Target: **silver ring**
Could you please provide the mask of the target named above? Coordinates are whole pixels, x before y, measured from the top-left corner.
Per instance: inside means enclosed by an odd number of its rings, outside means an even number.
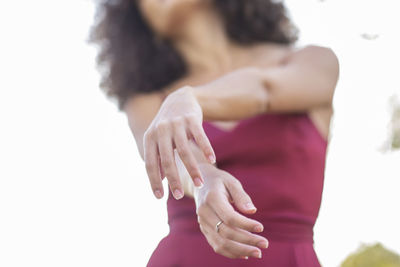
[[[224,222],[222,221],[220,221],[216,224],[215,229],[216,227],[216,231],[218,234],[219,230],[219,226]]]

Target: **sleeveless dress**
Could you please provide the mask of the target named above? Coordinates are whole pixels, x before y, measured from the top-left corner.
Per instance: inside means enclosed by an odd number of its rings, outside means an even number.
[[[313,247],[313,229],[320,207],[323,185],[327,142],[319,133],[307,113],[266,113],[242,120],[230,131],[223,130],[207,122],[203,122],[204,129],[215,151],[218,168],[226,170],[240,181],[257,208],[257,212],[249,217],[260,221],[264,226],[264,231],[260,234],[268,239],[269,247],[262,250],[262,259],[230,259],[215,253],[200,230],[195,211],[195,203],[192,198],[186,197],[176,201],[170,192],[167,204],[170,233],[161,240],[148,262],[148,267],[203,267],[214,266],[221,267],[230,266],[312,267],[320,265]]]

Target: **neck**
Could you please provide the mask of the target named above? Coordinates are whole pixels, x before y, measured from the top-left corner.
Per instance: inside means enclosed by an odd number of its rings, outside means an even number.
[[[238,50],[238,46],[233,44],[228,38],[223,24],[221,20],[214,10],[208,6],[209,7],[200,8],[185,21],[172,40],[175,46],[181,54],[188,65],[190,73],[197,72],[213,72],[211,73],[227,71],[233,64],[233,52]]]

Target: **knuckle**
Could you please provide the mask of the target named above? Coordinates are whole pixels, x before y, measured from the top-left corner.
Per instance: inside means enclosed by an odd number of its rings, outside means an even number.
[[[236,220],[235,220],[234,216],[230,215],[228,215],[225,220],[229,225],[234,225]]]
[[[155,127],[157,132],[160,133],[160,132],[163,133],[167,130],[169,126],[169,122],[167,121],[160,121]]]
[[[232,186],[239,188],[243,187],[242,186],[242,184],[236,179],[229,179],[228,183]]]
[[[227,230],[226,227],[222,227],[220,232],[225,236],[225,238],[232,240],[234,238],[234,234],[230,231]]]
[[[155,169],[156,165],[154,162],[150,161],[146,161],[145,164],[145,168],[148,170],[153,171]]]
[[[189,155],[189,151],[187,147],[185,146],[180,145],[182,146],[177,146],[177,150],[180,156],[183,157],[188,157]]]
[[[197,121],[198,117],[196,114],[192,113],[189,113],[184,115],[184,120],[189,123],[192,123]]]
[[[213,248],[214,252],[219,254],[223,252],[222,246],[219,244],[214,244]]]
[[[188,172],[189,172],[191,177],[196,178],[194,177],[199,176],[199,172],[196,166],[195,167],[195,163],[190,162],[188,168],[187,166]]]
[[[222,251],[229,250],[229,246],[227,242],[221,242],[220,247]]]
[[[180,186],[180,182],[178,180],[171,176],[169,176],[169,179],[168,179],[170,187],[173,189],[179,188]]]
[[[204,149],[208,148],[208,144],[209,144],[207,135],[206,134],[203,130],[203,129],[200,125],[199,127],[198,136],[197,136],[200,141],[201,141],[203,146],[204,146]]]
[[[178,117],[174,117],[176,118],[171,119],[171,124],[176,128],[182,126],[184,122],[184,119],[180,116]]]
[[[149,130],[145,132],[143,136],[143,140],[145,145],[150,141],[153,135],[153,134],[151,130]]]
[[[209,145],[208,138],[205,134],[201,133],[199,133],[196,137],[197,138],[196,140],[199,144],[199,145],[204,152],[209,151],[207,150],[212,150],[210,149],[209,149]],[[206,152],[209,153],[211,152]]]
[[[258,238],[250,238],[247,240],[245,241],[249,244],[253,244],[251,245],[258,246],[256,245],[262,241],[266,241],[265,240]]]
[[[168,169],[173,167],[173,162],[170,158],[166,158],[165,160],[165,157],[162,161],[162,164],[164,168]]]

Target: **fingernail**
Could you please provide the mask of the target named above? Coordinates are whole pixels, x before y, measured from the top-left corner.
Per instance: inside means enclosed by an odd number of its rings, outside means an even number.
[[[254,251],[252,254],[252,256],[257,258],[261,258],[261,252],[259,251]]]
[[[179,200],[180,199],[183,197],[183,194],[181,190],[177,189],[174,190],[174,195],[175,199]]]
[[[197,177],[195,178],[194,179],[194,183],[196,187],[202,187],[203,185],[203,183],[201,179]]]
[[[263,227],[259,225],[258,225],[254,227],[254,231],[257,232],[262,232],[263,231]]]
[[[248,256],[242,256],[241,259],[243,259],[248,260]]]
[[[258,243],[257,246],[261,248],[267,248],[268,247],[268,243],[266,241],[262,241]]]
[[[214,156],[212,155],[211,155],[207,158],[209,158],[210,163],[214,164],[216,160]]]
[[[162,198],[162,194],[160,190],[155,190],[154,193],[157,199],[158,197],[158,199]]]
[[[250,203],[246,203],[245,206],[247,210],[254,210],[257,208],[252,204],[254,203],[248,202]]]

